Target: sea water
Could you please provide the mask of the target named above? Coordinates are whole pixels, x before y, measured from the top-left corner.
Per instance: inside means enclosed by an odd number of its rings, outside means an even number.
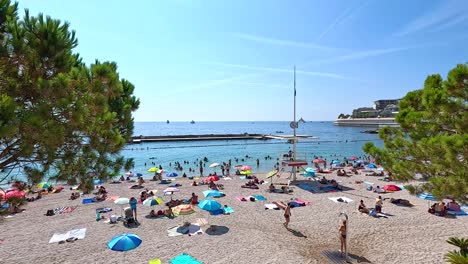
[[[294,147],[286,140],[252,140],[183,141],[169,142],[156,142],[127,145],[121,153],[124,157],[134,159],[135,166],[132,170],[143,174],[146,179],[154,174],[146,171],[150,168],[161,165],[166,172],[175,172],[174,161],[180,162],[183,168],[183,172],[177,171],[178,174],[199,175],[197,159],[207,157],[209,161],[205,165],[204,174],[216,171],[220,174],[220,168],[208,168],[211,163],[216,163],[228,162],[230,158],[233,165],[250,165],[253,172],[267,172],[272,170],[278,159]],[[382,142],[376,134],[361,133],[368,128],[334,126],[333,122],[301,122],[297,131],[297,135],[305,135],[319,137],[315,139],[299,139],[297,146],[298,158],[306,158],[309,164],[314,157],[321,157],[330,161],[334,159],[342,160],[346,157],[355,156],[359,157],[365,155],[361,147],[367,142],[372,142],[378,146],[383,146]],[[239,134],[292,135],[293,131],[289,126],[289,122],[197,122],[193,125],[189,122],[135,122],[134,136],[191,135],[220,134]],[[13,176],[22,180],[21,171],[17,171]],[[195,173],[189,173],[189,168],[194,169]],[[259,167],[255,164],[259,158]],[[189,165],[182,162],[188,161]],[[236,157],[239,161],[235,162]],[[276,133],[280,131],[284,133]]]
[[[272,170],[277,161],[282,155],[292,149],[293,145],[286,140],[251,140],[244,140],[188,141],[166,142],[156,142],[127,145],[122,153],[125,157],[134,159],[135,167],[133,171],[141,173],[146,176],[152,173],[145,172],[151,167],[161,165],[165,171],[174,171],[174,161],[179,161],[187,175],[199,174],[196,159],[207,157],[209,161],[206,165],[204,174],[216,171],[220,172],[219,168],[210,169],[209,165],[215,162],[219,163],[226,162],[230,159],[234,165],[251,165],[254,172],[266,172]],[[309,162],[316,157],[321,157],[330,161],[334,159],[342,160],[346,157],[355,156],[363,156],[362,146],[368,141],[382,147],[382,142],[376,134],[361,133],[368,128],[334,126],[333,122],[308,122],[299,124],[296,134],[319,137],[315,139],[299,139],[297,146],[298,158],[306,158]],[[189,135],[226,134],[239,134],[292,135],[293,131],[289,126],[289,122],[197,122],[193,124],[186,122],[135,122],[134,136]],[[196,173],[189,173],[188,168],[194,169]],[[259,167],[255,164],[259,158]],[[189,161],[189,164],[184,164],[183,161]],[[235,162],[236,157],[239,161]]]

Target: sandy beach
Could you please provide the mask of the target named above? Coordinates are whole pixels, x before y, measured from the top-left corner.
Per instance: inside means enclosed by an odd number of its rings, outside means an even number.
[[[389,217],[374,218],[358,212],[357,207],[361,198],[368,207],[373,207],[377,194],[366,190],[367,184],[357,184],[356,181],[369,181],[381,186],[387,184],[374,176],[354,175],[350,177],[338,177],[335,172],[325,176],[338,181],[346,188],[343,192],[314,193],[293,185],[293,194],[268,193],[268,184],[261,185],[259,190],[239,188],[247,181],[233,175],[231,180],[221,179],[218,183],[224,184],[225,197],[215,199],[224,205],[229,205],[236,212],[230,215],[211,215],[206,211],[196,208],[195,214],[168,219],[145,219],[151,208],[138,204],[139,226],[135,228],[124,227],[122,223],[110,224],[104,220],[96,221],[95,208],[108,207],[113,208],[113,214],[120,214],[120,207],[109,201],[82,205],[82,199],[68,200],[71,192],[67,187],[61,193],[44,196],[41,200],[28,203],[24,207],[25,211],[0,221],[0,263],[148,263],[150,259],[160,258],[163,264],[182,253],[187,253],[203,263],[333,263],[328,256],[338,254],[339,247],[338,230],[340,222],[339,213],[344,211],[349,215],[348,248],[351,257],[365,263],[445,263],[443,255],[454,248],[445,241],[450,237],[468,236],[468,217],[447,218],[439,217],[427,213],[428,201],[412,196],[405,190],[393,193],[382,194],[383,198],[401,198],[410,200],[415,206],[411,208],[397,206],[385,201],[382,209]],[[222,234],[215,235],[206,233],[192,236],[184,235],[169,238],[167,230],[186,221],[195,222],[195,218],[206,218],[209,224],[201,229],[206,230],[210,224],[219,226]],[[116,234],[135,233],[144,241],[138,248],[125,252],[111,251],[106,245]],[[264,204],[279,201],[287,202],[295,198],[311,201],[310,205],[292,209],[291,222],[287,230],[283,225],[283,210],[265,210]],[[78,228],[87,228],[85,239],[60,244],[48,242],[54,234]],[[200,200],[204,199],[202,191],[207,190],[207,186],[191,186],[189,180],[177,178],[174,183],[182,184],[180,192],[173,195],[175,199],[189,198],[192,192],[196,193]],[[137,197],[141,190],[128,189],[133,183],[105,184],[110,196]],[[74,212],[45,217],[46,210],[64,206],[78,206]],[[167,185],[147,180],[144,186],[150,190],[158,189],[157,195],[168,201],[169,197],[162,194]],[[234,197],[239,196],[260,195],[266,197],[267,201],[241,202]],[[351,203],[336,203],[327,198],[343,196],[352,199]],[[317,188],[320,184],[299,175],[299,181]],[[281,178],[274,178],[274,182],[287,182],[288,173],[284,173]],[[260,179],[264,179],[266,174],[255,174]],[[155,210],[166,208],[156,205]]]

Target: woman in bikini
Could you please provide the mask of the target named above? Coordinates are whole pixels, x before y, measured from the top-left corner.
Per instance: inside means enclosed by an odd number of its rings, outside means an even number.
[[[341,248],[341,253],[343,256],[343,254],[346,250],[346,242],[347,228],[347,224],[346,220],[343,220],[342,224],[339,229],[340,238]]]
[[[284,215],[285,221],[286,222],[282,224],[287,228],[288,228],[288,225],[290,221],[291,211],[291,203],[288,203],[287,207],[285,209]]]

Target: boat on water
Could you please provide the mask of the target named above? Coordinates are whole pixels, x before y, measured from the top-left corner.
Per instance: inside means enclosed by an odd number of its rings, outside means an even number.
[[[189,123],[194,124],[195,124],[195,121],[193,120]]]
[[[171,122],[168,120],[165,122],[168,124]]]
[[[279,134],[284,133],[283,131],[277,131],[275,132]]]

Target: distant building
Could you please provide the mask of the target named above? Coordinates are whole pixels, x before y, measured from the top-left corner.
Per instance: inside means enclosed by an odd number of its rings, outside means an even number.
[[[383,100],[378,100],[374,102],[374,107],[375,109],[381,111],[379,110],[383,110],[389,105],[393,105],[397,107],[399,107],[398,106],[400,99],[387,99]]]
[[[353,112],[352,117],[355,118],[374,118],[378,116],[379,115],[379,111],[371,107],[359,107],[361,108],[354,109]]]

